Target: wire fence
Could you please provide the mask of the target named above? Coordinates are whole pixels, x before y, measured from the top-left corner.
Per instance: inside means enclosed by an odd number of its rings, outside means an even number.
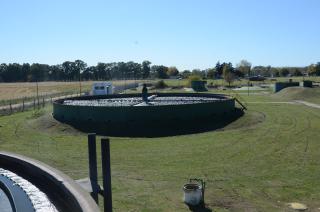
[[[65,98],[79,96],[79,92],[73,92],[67,91],[69,92],[60,92],[52,94],[48,94],[36,96],[31,96],[20,98],[10,99],[4,100],[0,100],[0,115],[9,115],[18,112],[24,112],[24,111],[33,109],[34,110],[39,109],[43,107],[48,103],[52,104],[52,102],[61,98]],[[136,82],[132,83],[130,82],[131,83],[121,84],[114,87],[114,93],[118,93],[125,92],[125,90],[134,88],[138,87],[138,83]],[[87,91],[86,93],[82,93],[81,95],[88,93]]]
[[[79,93],[67,92],[59,92],[61,93],[56,93],[48,95],[43,95],[28,97],[14,99],[4,100],[0,101],[0,115],[9,115],[18,112],[22,112],[33,109],[34,110],[39,109],[44,107],[48,104],[52,104],[52,102],[61,98],[65,98],[70,97],[79,96]]]

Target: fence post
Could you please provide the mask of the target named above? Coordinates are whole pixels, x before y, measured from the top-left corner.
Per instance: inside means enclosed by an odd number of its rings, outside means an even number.
[[[23,98],[22,110],[24,113],[25,103],[25,98]]]
[[[35,100],[34,98],[33,101],[33,105],[34,111],[36,106]]]
[[[101,141],[101,149],[102,169],[103,180],[104,206],[104,212],[112,212],[112,198],[111,181],[111,177],[110,158],[110,143],[108,138],[102,138]]]
[[[96,145],[96,135],[95,133],[91,133],[89,134],[88,135],[88,145],[89,163],[89,175],[92,191],[91,195],[92,197],[98,205],[98,194],[99,190],[97,168],[97,164]]]
[[[45,107],[45,98],[43,96],[42,101],[42,107]]]
[[[12,104],[10,99],[10,112],[12,115],[13,110],[12,112]]]

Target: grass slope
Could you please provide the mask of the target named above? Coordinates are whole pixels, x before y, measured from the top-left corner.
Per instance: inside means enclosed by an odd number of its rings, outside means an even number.
[[[190,135],[159,138],[111,138],[112,181],[114,211],[188,211],[187,207],[182,203],[182,185],[190,178],[196,177],[205,179],[207,183],[206,199],[207,207],[215,211],[288,211],[286,203],[295,201],[307,204],[312,211],[320,207],[319,201],[320,197],[319,167],[320,149],[319,139],[320,121],[319,110],[299,105],[275,104],[251,104],[247,114],[225,128],[217,131]],[[61,170],[75,179],[82,178],[88,176],[86,135],[78,132],[66,125],[59,124],[52,119],[50,115],[52,109],[48,106],[44,111],[36,112],[31,111],[7,116],[0,117],[0,150],[5,150],[23,154],[42,161]],[[258,100],[269,101],[273,100],[267,96],[259,96]],[[250,96],[248,100],[253,101],[256,96]]]
[[[307,101],[313,103],[320,104],[320,88],[313,88],[295,87],[290,87],[286,88],[273,95],[275,98],[285,100],[300,100]]]

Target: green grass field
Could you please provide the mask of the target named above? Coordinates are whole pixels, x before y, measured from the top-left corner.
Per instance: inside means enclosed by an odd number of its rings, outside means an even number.
[[[316,76],[312,76],[308,77],[279,77],[271,79],[269,79],[269,78],[264,81],[249,81],[254,85],[269,84],[273,84],[276,82],[286,82],[290,79],[294,82],[299,82],[305,80],[311,80],[311,81],[319,83],[320,81],[320,77]],[[177,79],[167,79],[163,81],[169,86],[184,86],[188,84],[188,80],[186,79],[179,80]],[[219,79],[211,80],[213,79],[208,79],[206,80],[208,85],[221,86],[226,86],[229,84],[224,81],[224,79]],[[248,80],[246,79],[238,79],[240,80],[236,80],[230,85],[235,86],[244,86],[248,84]]]
[[[112,184],[114,211],[186,211],[190,210],[182,203],[182,186],[190,178],[203,178],[207,183],[205,199],[208,208],[214,211],[290,211],[286,204],[290,202],[301,202],[308,205],[310,211],[317,211],[320,206],[320,183],[319,179],[320,173],[319,165],[320,151],[319,133],[320,127],[320,117],[319,110],[300,105],[278,103],[266,104],[251,103],[246,114],[236,121],[220,130],[198,134],[158,138],[111,138]],[[79,132],[66,125],[58,123],[51,117],[52,107],[48,106],[43,110],[36,112],[32,111],[0,117],[0,150],[10,151],[28,156],[39,160],[59,169],[75,179],[83,178],[88,176],[88,168],[86,135]],[[280,100],[272,94],[257,94],[249,96],[240,95],[246,102],[272,102]]]

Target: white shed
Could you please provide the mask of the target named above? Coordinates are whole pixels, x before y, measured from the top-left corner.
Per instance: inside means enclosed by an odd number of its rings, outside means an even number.
[[[113,91],[114,89],[111,82],[97,82],[93,84],[92,87],[91,91],[91,95],[106,95],[113,94]]]

